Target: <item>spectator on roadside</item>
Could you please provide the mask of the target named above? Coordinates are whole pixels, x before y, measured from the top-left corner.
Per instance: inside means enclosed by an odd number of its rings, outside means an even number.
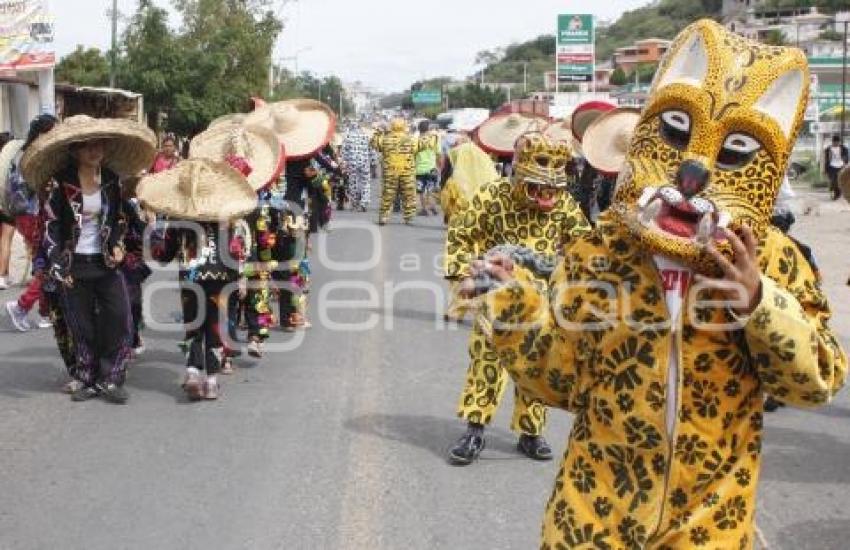
[[[9,285],[8,280],[12,243],[15,231],[14,224],[14,217],[5,212],[3,208],[0,208],[0,290],[6,290]],[[11,133],[4,132],[0,134],[0,150],[8,144],[12,138]],[[8,174],[3,174],[3,178],[8,177]]]
[[[40,256],[45,224],[43,206],[46,196],[38,193],[25,181],[21,173],[20,162],[25,151],[43,134],[53,129],[59,121],[51,114],[44,114],[35,118],[31,123],[26,141],[14,158],[9,171],[7,186],[13,197],[10,201],[10,213],[15,215],[15,227],[24,239],[34,266],[32,278],[18,299],[7,302],[5,306],[12,322],[17,330],[24,332],[32,328],[26,316],[38,302],[40,315],[37,326],[41,328],[48,328],[53,325],[48,319],[49,313],[48,302],[43,291],[44,276],[43,267],[38,260]]]
[[[824,170],[829,179],[830,190],[832,193],[832,199],[836,200],[840,197],[841,193],[837,183],[838,174],[844,166],[850,163],[850,154],[847,147],[842,142],[842,137],[834,134],[831,145],[825,148],[823,160]]]
[[[438,215],[436,194],[439,186],[439,167],[441,159],[441,148],[440,137],[430,129],[430,121],[424,120],[419,123],[419,148],[415,158],[416,168],[416,182],[420,205],[419,215],[426,216],[430,214]]]
[[[182,159],[178,153],[177,140],[173,134],[166,134],[163,138],[161,144],[161,148],[155,157],[153,165],[151,169],[151,173],[158,173],[172,168]]]

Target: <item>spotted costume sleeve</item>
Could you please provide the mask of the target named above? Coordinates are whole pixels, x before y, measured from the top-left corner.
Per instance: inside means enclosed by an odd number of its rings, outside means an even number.
[[[546,405],[575,411],[577,404],[577,397],[582,368],[576,361],[574,332],[562,330],[559,325],[571,315],[567,307],[556,313],[560,303],[564,305],[566,272],[563,260],[556,269],[547,287],[539,282],[525,269],[515,268],[516,280],[489,293],[483,301],[482,321],[484,333],[488,334],[498,352],[500,365],[507,369],[519,389],[526,395],[542,400]]]
[[[763,256],[762,296],[759,304],[747,320],[744,329],[752,363],[766,391],[782,401],[799,406],[810,407],[828,402],[844,383],[847,370],[847,358],[828,325],[831,314],[826,298],[814,273],[796,246],[786,236],[774,234],[768,237],[763,249],[767,251]]]
[[[457,206],[457,213],[451,217],[446,239],[446,278],[451,280],[462,279],[469,276],[472,261],[476,259],[479,254],[487,250],[485,222],[487,217],[485,205],[496,199],[487,185],[477,191],[470,201],[460,200]]]

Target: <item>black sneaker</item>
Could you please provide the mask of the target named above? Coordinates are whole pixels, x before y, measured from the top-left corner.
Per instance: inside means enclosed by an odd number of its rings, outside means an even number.
[[[531,459],[544,461],[552,459],[552,449],[542,436],[534,436],[526,434],[522,434],[519,439],[517,445],[518,450]]]
[[[480,454],[485,447],[485,440],[483,436],[483,430],[478,430],[470,428],[450,449],[448,453],[449,464],[461,466],[469,465],[478,458]]]
[[[84,386],[74,390],[71,394],[71,400],[77,402],[81,402],[90,400],[99,396],[100,392],[97,387],[93,386]]]
[[[781,407],[783,407],[786,405],[784,403],[776,399],[769,395],[764,402],[764,412],[773,412],[777,410]]]
[[[109,383],[101,387],[101,393],[105,400],[111,403],[118,404],[125,404],[129,398],[129,394],[123,387],[113,383]]]

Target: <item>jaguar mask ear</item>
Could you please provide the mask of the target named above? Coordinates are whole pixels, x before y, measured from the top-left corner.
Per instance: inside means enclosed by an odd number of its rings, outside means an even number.
[[[698,30],[694,29],[692,36],[685,41],[676,51],[672,52],[672,56],[663,72],[658,76],[653,88],[657,90],[674,83],[681,83],[698,87],[702,86],[707,76],[709,62],[705,39]]]
[[[795,123],[798,117],[798,110],[803,102],[803,96],[806,90],[803,70],[793,69],[782,74],[772,83],[754,105],[755,109],[776,121],[787,139],[791,140]]]

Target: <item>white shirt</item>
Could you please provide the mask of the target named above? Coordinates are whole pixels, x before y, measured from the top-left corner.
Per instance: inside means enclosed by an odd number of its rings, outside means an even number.
[[[831,146],[829,150],[829,159],[830,167],[838,169],[842,168],[844,165],[844,161],[841,154],[842,150],[841,146]]]
[[[80,236],[75,249],[75,253],[82,254],[98,254],[102,253],[102,246],[100,232],[100,225],[99,220],[102,209],[101,193],[98,189],[94,194],[90,195],[83,194],[81,229]]]
[[[666,304],[670,317],[671,329],[671,351],[667,366],[668,370],[666,394],[666,425],[668,436],[672,437],[678,410],[679,351],[677,347],[677,336],[675,332],[678,328],[681,309],[693,277],[693,271],[664,256],[656,255],[654,259],[664,286]]]

